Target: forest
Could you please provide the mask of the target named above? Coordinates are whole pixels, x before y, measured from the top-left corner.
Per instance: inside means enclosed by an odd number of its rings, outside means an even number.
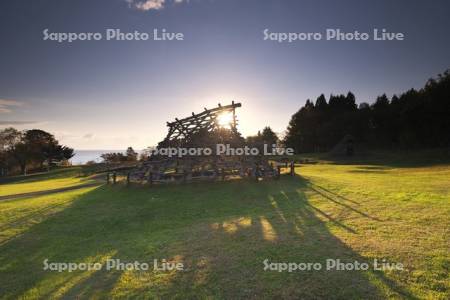
[[[291,117],[284,139],[285,146],[294,148],[297,153],[312,152],[323,152],[331,150],[345,135],[351,135],[357,143],[366,147],[377,149],[411,149],[445,147],[450,146],[450,71],[448,70],[442,74],[428,80],[424,87],[419,90],[411,89],[399,95],[394,95],[390,98],[384,94],[380,96],[371,104],[363,102],[358,105],[355,95],[350,91],[345,95],[332,95],[327,99],[323,94],[318,97],[315,102],[308,99],[305,104]]]

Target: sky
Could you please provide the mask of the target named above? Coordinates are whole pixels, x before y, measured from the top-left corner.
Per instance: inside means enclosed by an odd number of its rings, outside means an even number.
[[[279,134],[285,130],[291,116],[309,99],[315,100],[322,92],[326,95],[353,92],[358,102],[374,102],[377,96],[385,93],[389,96],[423,86],[428,79],[450,68],[450,1],[398,1],[249,0],[59,0],[23,1],[2,0],[0,6],[0,128],[11,126],[21,129],[39,128],[51,132],[64,144],[77,149],[124,149],[129,146],[139,149],[154,145],[163,139],[167,133],[166,122],[221,104],[241,101],[242,107],[238,111],[239,131],[245,136],[254,134],[265,126],[270,126]],[[333,40],[282,42],[264,39],[263,31],[276,32],[323,32],[328,28],[372,33],[374,28],[405,34],[404,41],[337,41]],[[101,40],[62,42],[44,39],[44,29],[55,33],[76,32],[101,32],[104,37],[106,29],[119,29],[123,32],[146,32],[152,34],[154,29],[183,34],[183,40],[173,41],[134,41]]]

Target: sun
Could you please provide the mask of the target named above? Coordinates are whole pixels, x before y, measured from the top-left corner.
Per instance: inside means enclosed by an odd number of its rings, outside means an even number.
[[[233,122],[233,117],[232,113],[226,112],[221,114],[217,116],[217,118],[219,126],[224,127],[230,127],[232,122]]]

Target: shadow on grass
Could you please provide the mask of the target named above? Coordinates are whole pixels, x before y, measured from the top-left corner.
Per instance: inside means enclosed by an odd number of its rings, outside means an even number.
[[[322,192],[320,193],[326,193],[338,199],[345,201],[350,202],[354,204],[359,205],[359,203],[346,197],[341,195],[326,188],[317,184],[313,184],[312,182],[308,181],[308,185],[313,188]]]
[[[345,209],[358,214],[366,218],[376,221],[382,221],[377,218],[372,216],[371,216],[364,212],[358,209],[353,206],[346,203],[344,202],[346,201],[351,202],[356,204],[356,202],[351,200],[347,198],[332,192],[327,189],[321,187],[317,185],[308,182],[307,186],[308,188],[321,196],[326,199],[336,204],[345,208]]]
[[[8,195],[0,196],[0,202],[3,201],[8,201],[20,199],[32,198],[59,193],[90,187],[102,185],[102,182],[98,180],[97,182],[91,182],[83,183],[83,182],[70,186],[52,189],[31,192],[18,194],[12,194]],[[88,181],[88,179],[84,180],[84,181]]]
[[[388,293],[413,298],[410,294],[385,277],[383,273],[371,271],[307,271],[287,272],[265,271],[263,262],[266,258],[271,262],[318,262],[324,264],[326,259],[339,259],[344,262],[368,262],[331,233],[328,227],[328,221],[353,234],[357,234],[353,229],[309,203],[305,191],[312,186],[304,178],[297,177],[259,183],[245,181],[146,188],[100,187],[80,196],[69,207],[37,224],[20,236],[0,246],[1,280],[1,296],[8,298],[27,296],[46,298],[54,297],[81,298],[118,296],[122,297],[241,298],[383,298]],[[102,262],[107,258],[116,258],[126,262],[149,262],[155,259],[166,259],[183,263],[186,270],[177,272],[147,271],[105,271],[52,272],[43,270],[43,262],[46,258],[51,262]],[[318,215],[326,218],[327,222],[322,221]]]

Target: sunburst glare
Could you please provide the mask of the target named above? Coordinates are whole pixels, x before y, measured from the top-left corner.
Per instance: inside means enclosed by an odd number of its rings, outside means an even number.
[[[233,122],[233,117],[232,113],[228,112],[220,114],[217,118],[219,126],[224,127],[230,127],[232,122]]]

